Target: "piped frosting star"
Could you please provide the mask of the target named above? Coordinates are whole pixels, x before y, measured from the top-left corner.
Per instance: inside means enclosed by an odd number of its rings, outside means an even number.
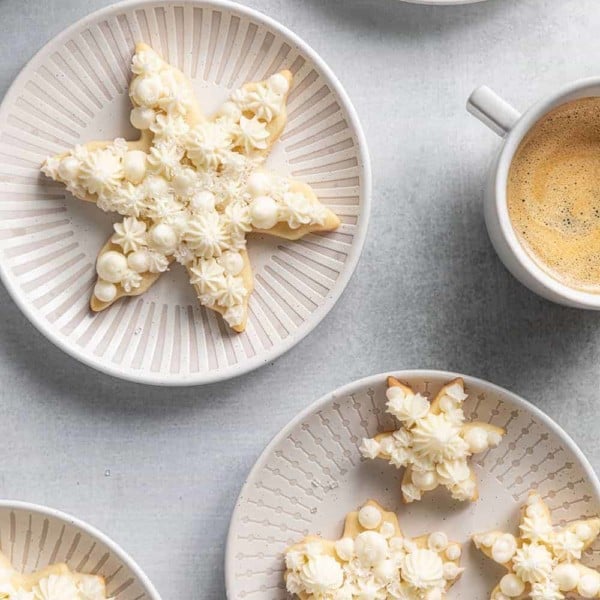
[[[284,576],[287,590],[302,600],[384,600],[391,598],[402,600],[441,600],[450,586],[455,582],[463,570],[459,565],[461,554],[461,545],[450,541],[444,532],[436,532],[412,539],[402,535],[396,515],[383,509],[377,502],[370,500],[359,511],[347,514],[342,538],[336,541],[324,540],[315,536],[309,536],[286,550],[285,560],[286,568]]]
[[[583,551],[591,545],[600,533],[600,517],[575,521],[562,528],[553,528],[550,511],[538,492],[530,491],[527,502],[522,508],[518,536],[498,531],[477,534],[472,538],[475,544],[485,555],[506,568],[508,572],[490,594],[491,600],[527,599],[536,600],[561,600],[574,592],[584,598],[600,598],[600,573],[580,563]]]
[[[443,386],[432,402],[391,376],[387,378],[387,411],[402,423],[402,428],[396,431],[382,433],[371,439],[363,439],[360,450],[364,457],[371,459],[383,458],[396,467],[405,469],[401,487],[403,499],[407,503],[421,499],[423,493],[434,489],[441,485],[445,486],[456,500],[476,500],[478,496],[475,474],[468,461],[470,456],[484,451],[499,444],[504,433],[503,429],[484,422],[466,422],[462,407],[464,400],[468,397],[464,390],[464,381],[458,378]]]
[[[64,185],[78,199],[93,202],[104,211],[116,212],[126,218],[114,225],[114,233],[100,251],[96,266],[98,277],[90,303],[93,311],[102,311],[121,297],[143,294],[175,260],[185,266],[201,304],[220,313],[235,331],[245,330],[253,278],[246,248],[246,234],[259,232],[295,241],[308,233],[337,229],[340,219],[319,202],[313,190],[306,184],[269,173],[262,168],[271,148],[281,134],[286,124],[286,103],[293,75],[284,70],[260,82],[248,83],[234,93],[213,118],[205,118],[201,112],[190,82],[179,70],[168,64],[149,46],[139,43],[132,61],[133,77],[128,91],[132,103],[131,124],[142,133],[138,141],[91,142],[46,160],[41,170],[48,176]]]
[[[4,555],[0,553],[0,600],[115,600],[107,598],[104,579],[100,576],[84,574],[71,571],[66,564],[55,564],[33,573],[23,574],[14,569],[10,562]]]

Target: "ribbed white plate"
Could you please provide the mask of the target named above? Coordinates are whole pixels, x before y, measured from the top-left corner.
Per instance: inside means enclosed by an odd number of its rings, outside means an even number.
[[[313,329],[338,300],[354,269],[364,241],[369,213],[370,175],[366,145],[355,112],[338,81],[315,52],[286,28],[250,9],[219,0],[205,1],[152,2],[135,0],[104,9],[73,25],[46,45],[21,72],[4,99],[0,111],[0,272],[8,291],[32,322],[52,341],[76,358],[112,375],[153,384],[190,385],[225,379],[262,365],[283,353]],[[45,157],[86,141],[124,136],[134,140],[135,134],[128,122],[130,107],[127,91],[130,61],[135,40],[145,40],[192,78],[205,112],[213,113],[235,87],[288,67],[295,75],[295,86],[290,95],[288,126],[267,162],[268,168],[310,183],[321,199],[341,217],[342,225],[335,233],[309,235],[297,242],[255,237],[248,242],[257,286],[251,300],[249,325],[245,334],[232,334],[215,313],[199,307],[183,270],[177,265],[143,296],[122,301],[96,316],[88,308],[96,255],[111,230],[114,215],[106,215],[92,205],[76,201],[60,186],[39,175],[39,166]]]
[[[503,570],[472,547],[469,538],[473,533],[497,528],[516,533],[518,512],[530,489],[538,489],[551,508],[555,525],[600,513],[600,483],[580,450],[560,427],[535,407],[512,393],[479,379],[463,376],[470,397],[465,403],[466,418],[486,421],[505,428],[507,433],[499,447],[473,457],[481,496],[476,503],[453,502],[444,487],[425,495],[422,501],[404,506],[400,499],[401,472],[383,460],[367,461],[362,459],[358,449],[361,439],[385,430],[396,429],[399,425],[385,411],[385,376],[393,375],[429,397],[457,374],[436,371],[403,371],[372,376],[347,385],[322,398],[299,415],[270,443],[253,468],[239,496],[231,521],[226,553],[226,583],[229,600],[283,600],[287,598],[283,582],[283,553],[286,547],[310,532],[337,540],[342,532],[344,516],[370,498],[397,512],[401,526],[407,535],[413,536],[442,529],[454,540],[464,542],[462,564],[467,569],[449,595],[453,600],[485,600],[502,574]],[[600,544],[596,543],[583,558],[584,563],[597,568],[600,564]]]
[[[22,572],[32,572],[43,568],[47,565],[64,562],[74,571],[103,576],[106,583],[108,596],[114,596],[116,600],[160,600],[159,594],[137,564],[120,548],[103,534],[87,524],[61,512],[48,508],[23,502],[2,500],[0,504],[0,549],[11,561],[14,567]]]

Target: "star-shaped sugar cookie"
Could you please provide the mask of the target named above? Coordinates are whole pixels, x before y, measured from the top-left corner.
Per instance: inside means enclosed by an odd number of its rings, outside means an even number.
[[[39,571],[27,574],[23,574],[14,569],[10,561],[0,552],[0,600],[115,600],[107,598],[104,578],[97,575],[84,574],[71,571],[67,565],[62,563],[51,565]]]
[[[364,439],[360,447],[362,455],[370,459],[383,458],[398,468],[405,468],[401,487],[403,499],[407,503],[421,499],[423,492],[430,491],[441,485],[445,486],[456,500],[474,500],[478,498],[477,484],[474,472],[468,461],[472,454],[479,453],[499,444],[504,433],[503,429],[484,422],[465,422],[462,405],[467,396],[462,379],[458,378],[443,386],[432,402],[391,376],[387,378],[387,411],[402,423],[402,428],[396,431],[382,433],[371,439]]]
[[[576,521],[561,528],[553,528],[550,511],[539,494],[533,491],[528,494],[527,503],[522,508],[518,536],[498,531],[492,531],[472,536],[476,547],[489,557],[506,568],[508,572],[490,594],[491,600],[527,599],[536,600],[561,600],[574,594],[584,598],[600,598],[600,573],[580,563],[583,551],[589,547],[600,533],[600,517]]]
[[[44,163],[43,173],[65,184],[70,192],[79,199],[96,203],[101,210],[120,213],[125,218],[114,226],[114,232],[100,251],[96,266],[98,277],[91,300],[93,311],[103,310],[122,297],[143,294],[175,260],[185,266],[201,304],[220,313],[235,331],[244,331],[247,322],[249,298],[253,288],[253,278],[246,248],[246,235],[255,231],[295,241],[307,233],[333,230],[340,225],[339,217],[319,202],[313,190],[306,184],[270,173],[262,169],[267,156],[286,125],[286,103],[292,80],[292,73],[284,70],[260,82],[248,83],[236,91],[213,117],[207,118],[202,114],[190,82],[179,70],[168,64],[149,46],[139,42],[132,60],[133,77],[128,91],[132,102],[131,123],[142,132],[138,141],[91,142],[49,159]]]
[[[437,532],[411,539],[402,535],[396,515],[383,509],[377,502],[370,500],[359,511],[347,514],[342,538],[336,541],[324,540],[315,536],[310,536],[287,549],[285,556],[286,569],[284,574],[287,590],[302,600],[387,600],[392,598],[402,600],[441,600],[450,586],[455,582],[463,570],[459,565],[461,554],[461,545],[450,541],[444,532]]]

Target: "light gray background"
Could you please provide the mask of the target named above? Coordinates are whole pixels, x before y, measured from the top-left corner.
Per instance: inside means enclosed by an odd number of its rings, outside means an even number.
[[[486,82],[521,109],[571,79],[600,74],[600,8],[597,0],[495,0],[459,7],[417,6],[393,0],[251,0],[247,3],[292,28],[321,54],[344,84],[361,118],[370,147],[374,177],[373,210],[363,257],[344,295],[322,324],[291,352],[258,371],[223,384],[185,389],[161,389],[126,383],[92,371],[56,349],[31,326],[1,287],[2,318],[0,322],[0,436],[4,453],[0,469],[0,496],[47,504],[75,514],[104,530],[135,557],[167,600],[224,599],[223,568],[224,543],[231,510],[248,470],[270,438],[307,404],[347,381],[388,369],[443,368],[483,377],[523,395],[547,412],[573,436],[595,467],[600,465],[597,410],[600,373],[600,314],[558,307],[535,297],[504,270],[488,241],[482,217],[481,194],[486,169],[500,141],[463,110],[471,88]],[[104,0],[0,0],[0,90],[4,93],[22,66],[47,40],[91,10],[110,4]]]

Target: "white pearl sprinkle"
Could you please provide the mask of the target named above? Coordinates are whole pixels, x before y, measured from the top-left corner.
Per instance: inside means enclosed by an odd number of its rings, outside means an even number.
[[[149,127],[153,124],[155,117],[155,112],[153,109],[146,107],[135,107],[130,114],[130,122],[136,129],[143,130],[149,129]]]
[[[99,300],[103,302],[110,302],[116,298],[117,292],[117,287],[112,283],[102,280],[98,280],[94,288],[94,296]]]
[[[380,524],[382,520],[382,515],[380,511],[374,506],[370,505],[366,505],[359,510],[358,516],[358,520],[361,526],[365,529],[376,529]]]

